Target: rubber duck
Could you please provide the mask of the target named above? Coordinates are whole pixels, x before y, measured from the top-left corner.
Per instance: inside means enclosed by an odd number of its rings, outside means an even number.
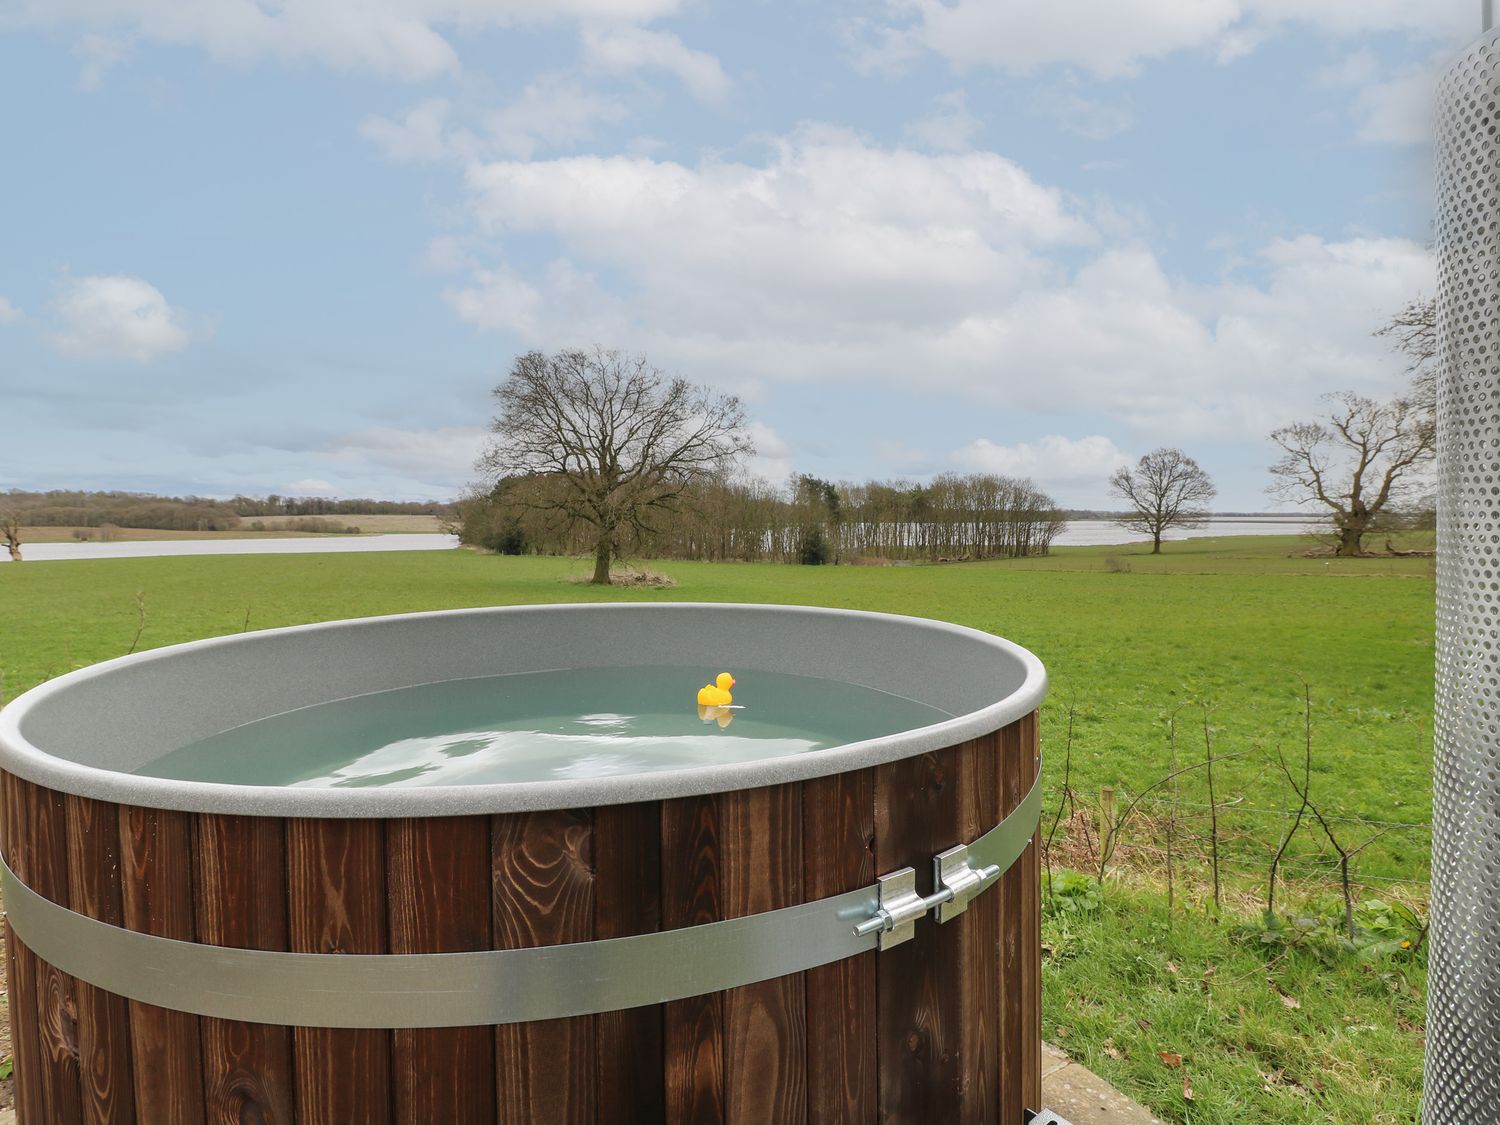
[[[711,707],[719,707],[730,706],[734,701],[730,690],[736,682],[733,676],[727,672],[722,672],[716,678],[715,682],[707,685],[700,689],[697,695],[697,702],[700,706]]]

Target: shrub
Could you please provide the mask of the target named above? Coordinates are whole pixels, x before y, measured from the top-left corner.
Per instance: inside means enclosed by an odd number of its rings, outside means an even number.
[[[803,539],[799,553],[799,562],[803,565],[825,565],[829,560],[831,552],[821,528],[814,527],[807,532]]]

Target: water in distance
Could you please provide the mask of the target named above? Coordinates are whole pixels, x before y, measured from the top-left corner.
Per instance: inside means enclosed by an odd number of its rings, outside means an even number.
[[[948,712],[899,696],[835,680],[761,671],[744,671],[733,689],[735,710],[701,715],[695,695],[720,669],[698,667],[646,666],[570,669],[448,681],[352,697],[264,718],[191,743],[137,769],[138,774],[179,780],[269,786],[337,787],[424,786],[527,782],[633,774],[754,760],[810,752],[929,725],[952,717]]]

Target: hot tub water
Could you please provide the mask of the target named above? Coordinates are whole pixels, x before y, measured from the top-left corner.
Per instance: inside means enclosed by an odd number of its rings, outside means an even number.
[[[556,670],[439,682],[352,697],[267,717],[188,744],[136,769],[137,774],[187,781],[303,787],[409,787],[542,781],[652,772],[805,753],[927,726],[953,717],[946,711],[889,693],[836,680],[753,670],[738,672],[732,721],[726,726],[700,718],[695,691],[720,669],[654,665]]]

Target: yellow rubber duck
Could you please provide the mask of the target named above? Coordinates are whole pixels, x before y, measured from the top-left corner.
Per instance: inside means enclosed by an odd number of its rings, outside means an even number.
[[[711,707],[719,707],[730,706],[733,702],[733,698],[730,690],[736,682],[733,676],[727,672],[722,672],[716,677],[716,681],[701,688],[697,695],[697,702],[700,706]]]

